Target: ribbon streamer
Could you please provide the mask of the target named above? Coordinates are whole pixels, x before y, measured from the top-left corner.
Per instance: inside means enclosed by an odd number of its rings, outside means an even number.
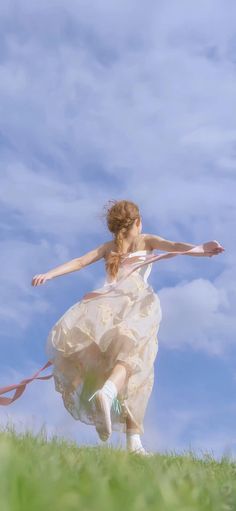
[[[9,398],[10,397],[0,397],[0,405],[8,405],[10,404],[17,399],[22,395],[26,387],[26,385],[34,380],[38,379],[43,380],[49,379],[54,375],[52,374],[45,376],[38,377],[38,374],[51,365],[52,365],[52,361],[49,361],[41,368],[31,377],[23,380],[19,383],[0,388],[0,395],[5,394],[5,393],[10,391],[16,389],[15,393],[14,393],[13,397]]]

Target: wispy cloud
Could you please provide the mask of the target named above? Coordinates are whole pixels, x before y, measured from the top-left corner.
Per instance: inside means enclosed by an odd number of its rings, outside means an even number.
[[[176,287],[162,288],[159,293],[162,305],[163,315],[159,336],[164,346],[170,349],[188,346],[195,350],[204,350],[210,355],[216,355],[221,357],[224,353],[234,345],[234,333],[236,329],[236,321],[232,311],[227,290],[213,282],[201,278],[187,282],[179,283]]]

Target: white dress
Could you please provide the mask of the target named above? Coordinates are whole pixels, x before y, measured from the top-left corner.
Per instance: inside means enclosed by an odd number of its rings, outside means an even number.
[[[95,424],[94,416],[95,408],[94,400],[89,400],[92,394],[103,385],[117,362],[123,363],[127,370],[127,379],[112,407],[111,413],[112,429],[126,431],[126,419],[129,414],[136,425],[133,432],[144,433],[143,423],[145,412],[152,389],[154,380],[154,363],[158,349],[158,340],[157,335],[162,315],[159,297],[148,282],[148,278],[152,268],[152,263],[145,264],[125,277],[125,272],[127,268],[127,259],[132,258],[128,263],[132,265],[133,257],[138,257],[138,262],[145,260],[148,251],[140,250],[135,252],[127,254],[124,259],[125,263],[120,265],[115,282],[110,283],[105,279],[103,287],[92,292],[93,296],[89,295],[70,307],[58,320],[54,325],[48,335],[46,346],[46,352],[53,365],[53,375],[56,391],[61,393],[65,407],[74,418],[88,424]]]

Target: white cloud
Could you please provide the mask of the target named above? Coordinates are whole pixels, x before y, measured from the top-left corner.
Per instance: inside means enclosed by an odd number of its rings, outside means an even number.
[[[165,453],[176,452],[183,454],[191,450],[200,458],[204,456],[208,453],[216,459],[220,460],[223,455],[226,455],[236,459],[236,440],[234,424],[235,410],[235,406],[222,404],[218,409],[203,400],[201,408],[195,403],[186,403],[186,405],[177,407],[173,406],[164,408],[159,405],[158,399],[153,391],[148,407],[145,422],[145,431],[143,443],[147,449],[154,452]],[[228,419],[227,424],[225,424],[223,418],[227,415]],[[210,425],[214,423],[218,425],[214,430]]]
[[[163,345],[169,349],[178,348],[183,349],[188,346],[195,350],[201,350],[211,355],[215,355],[220,356],[230,348],[234,342],[234,334],[236,327],[236,321],[231,309],[229,292],[227,295],[227,289],[217,281],[213,282],[201,278],[188,282],[181,282],[174,287],[166,288],[162,288],[158,293],[161,301],[163,316],[159,337]],[[236,297],[234,293],[234,304]]]

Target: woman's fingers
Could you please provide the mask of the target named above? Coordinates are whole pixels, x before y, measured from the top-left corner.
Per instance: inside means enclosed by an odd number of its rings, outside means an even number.
[[[38,274],[33,277],[32,282],[31,282],[33,286],[37,286],[42,284],[48,280],[47,275],[45,274]]]
[[[220,254],[221,253],[225,251],[226,250],[222,247],[216,247],[214,248],[210,249],[212,250],[207,250],[205,253],[206,256],[211,257],[214,255]]]
[[[223,252],[225,249],[222,247],[216,247],[212,252],[216,254],[219,253]]]
[[[32,285],[35,286],[39,285],[40,277],[42,276],[38,275],[35,275],[32,280]]]

